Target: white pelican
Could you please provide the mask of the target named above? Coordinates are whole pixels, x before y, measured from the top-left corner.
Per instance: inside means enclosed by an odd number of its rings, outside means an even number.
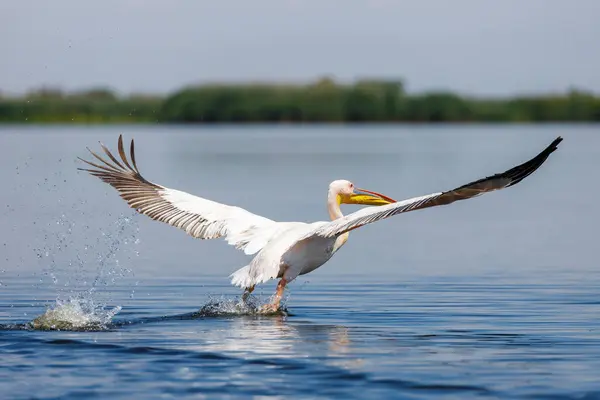
[[[265,308],[274,311],[278,310],[285,286],[299,275],[307,274],[324,264],[346,243],[350,231],[364,225],[402,213],[434,206],[444,205],[515,185],[541,166],[562,140],[560,136],[534,158],[505,172],[478,180],[449,191],[434,193],[397,202],[390,198],[378,193],[357,188],[348,180],[335,180],[329,186],[327,205],[331,220],[311,223],[293,222],[276,222],[238,207],[222,204],[150,182],[141,175],[136,164],[133,139],[131,140],[129,161],[124,150],[122,136],[118,138],[119,160],[100,142],[102,148],[110,160],[105,159],[88,149],[100,163],[95,163],[78,158],[95,169],[78,168],[90,173],[115,188],[132,209],[155,220],[163,222],[181,229],[195,238],[203,239],[224,238],[230,244],[250,255],[257,253],[249,264],[231,274],[231,283],[244,289],[244,299],[251,293],[256,285],[280,277],[273,303]],[[372,205],[345,216],[340,211],[340,204]]]

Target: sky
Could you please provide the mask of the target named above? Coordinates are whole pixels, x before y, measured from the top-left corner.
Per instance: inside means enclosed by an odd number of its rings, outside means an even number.
[[[210,82],[248,81],[309,82],[326,75],[342,82],[377,77],[403,80],[409,92],[448,90],[470,95],[501,96],[566,91],[573,87],[600,93],[600,0],[298,0],[51,0],[0,0],[0,93],[19,94],[42,86],[76,90],[99,86],[112,88],[120,93],[170,93],[186,85]]]

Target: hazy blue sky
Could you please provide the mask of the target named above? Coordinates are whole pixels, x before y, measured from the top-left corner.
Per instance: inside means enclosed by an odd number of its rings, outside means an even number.
[[[600,0],[275,0],[51,0],[0,0],[0,91],[18,93],[44,84],[71,89],[107,85],[122,92],[168,92],[187,84],[211,81],[248,80],[307,81],[326,74],[345,80],[361,77],[400,77],[405,79],[408,90],[450,89],[466,93],[503,95],[517,92],[564,91],[572,85],[600,92]]]

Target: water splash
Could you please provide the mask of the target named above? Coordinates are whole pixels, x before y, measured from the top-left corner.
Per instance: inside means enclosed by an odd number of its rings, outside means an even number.
[[[73,297],[65,301],[57,300],[55,304],[47,309],[45,313],[35,319],[29,324],[32,329],[41,330],[55,330],[86,331],[105,330],[110,329],[110,325],[114,316],[121,310],[121,306],[116,306],[109,310],[105,305],[94,303],[93,299],[82,296],[80,297]]]
[[[0,215],[6,228],[0,248],[6,250],[2,256],[6,265],[12,270],[6,275],[4,268],[0,268],[0,287],[11,284],[10,279],[19,278],[25,273],[32,273],[34,277],[33,290],[28,298],[32,307],[45,307],[46,311],[35,321],[64,321],[66,326],[81,327],[86,323],[107,325],[120,308],[114,305],[122,305],[133,296],[133,262],[138,257],[139,231],[136,214],[133,210],[120,214],[113,214],[110,206],[97,197],[90,198],[88,193],[83,192],[79,181],[73,184],[73,178],[81,173],[74,168],[79,164],[74,158],[69,161],[47,159],[44,164],[45,172],[41,174],[30,167],[32,156],[28,155],[16,166],[13,186],[5,188],[6,202],[0,210]],[[55,296],[42,295],[49,287],[55,292]],[[35,325],[52,327],[53,324],[39,324]],[[106,197],[115,195],[106,191]],[[29,312],[19,314],[27,316]]]
[[[279,315],[288,316],[289,314],[284,303],[276,310],[274,310],[264,307],[270,303],[271,297],[266,300],[255,296],[249,296],[245,301],[238,297],[234,298],[228,298],[224,296],[217,298],[210,296],[207,304],[203,306],[196,312],[191,315],[196,318],[202,317],[239,316],[272,316]]]
[[[56,240],[45,247],[43,251],[38,251],[38,258],[48,261],[44,275],[50,277],[57,290],[57,296],[54,303],[46,305],[47,309],[45,313],[35,319],[29,324],[31,328],[42,330],[103,330],[109,328],[114,316],[121,310],[121,306],[107,306],[112,301],[111,292],[105,288],[114,288],[125,278],[133,274],[131,269],[122,265],[118,257],[123,256],[129,261],[140,253],[134,248],[140,242],[137,236],[139,230],[133,213],[131,216],[121,215],[107,229],[103,228],[94,243],[84,238],[84,244],[77,246],[76,240],[81,240],[82,236],[75,233],[76,224],[63,214],[58,220],[57,225],[63,228],[61,234],[56,235]],[[85,270],[91,265],[96,267],[93,279],[89,279],[89,272]],[[83,247],[78,251],[78,246]]]
[[[139,243],[137,236],[139,232],[134,213],[127,215],[121,214],[108,228],[105,226],[96,231],[87,225],[75,222],[88,219],[84,212],[79,213],[74,210],[71,216],[63,214],[56,220],[55,225],[49,222],[45,232],[43,245],[34,249],[37,257],[42,265],[43,275],[39,280],[40,285],[44,283],[44,277],[50,277],[60,294],[64,293],[71,294],[73,290],[83,287],[95,287],[115,285],[119,279],[134,274],[130,268],[122,266],[119,257],[123,256],[129,262],[140,253],[133,247]],[[88,266],[96,266],[95,276],[90,280]]]

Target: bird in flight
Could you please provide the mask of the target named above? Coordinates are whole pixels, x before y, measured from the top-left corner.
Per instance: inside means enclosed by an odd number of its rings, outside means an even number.
[[[507,171],[483,178],[451,190],[398,201],[379,193],[355,187],[352,182],[345,180],[335,180],[328,186],[327,205],[331,221],[322,221],[310,223],[296,222],[278,222],[252,213],[240,207],[220,203],[153,183],[142,176],[136,164],[134,142],[132,138],[128,158],[124,149],[122,134],[118,140],[118,153],[120,160],[111,153],[107,147],[100,143],[107,159],[88,149],[94,158],[94,162],[78,158],[93,168],[80,168],[115,188],[128,205],[139,213],[181,229],[195,238],[202,239],[224,238],[230,244],[250,255],[256,254],[250,262],[230,275],[231,283],[244,289],[243,299],[246,300],[257,284],[280,278],[272,303],[264,307],[264,311],[277,311],[286,285],[297,277],[313,271],[323,265],[347,242],[350,231],[360,227],[398,214],[430,207],[444,205],[515,185],[538,169],[563,139],[559,137],[532,159]],[[341,204],[355,204],[369,206],[344,216],[340,208]]]

